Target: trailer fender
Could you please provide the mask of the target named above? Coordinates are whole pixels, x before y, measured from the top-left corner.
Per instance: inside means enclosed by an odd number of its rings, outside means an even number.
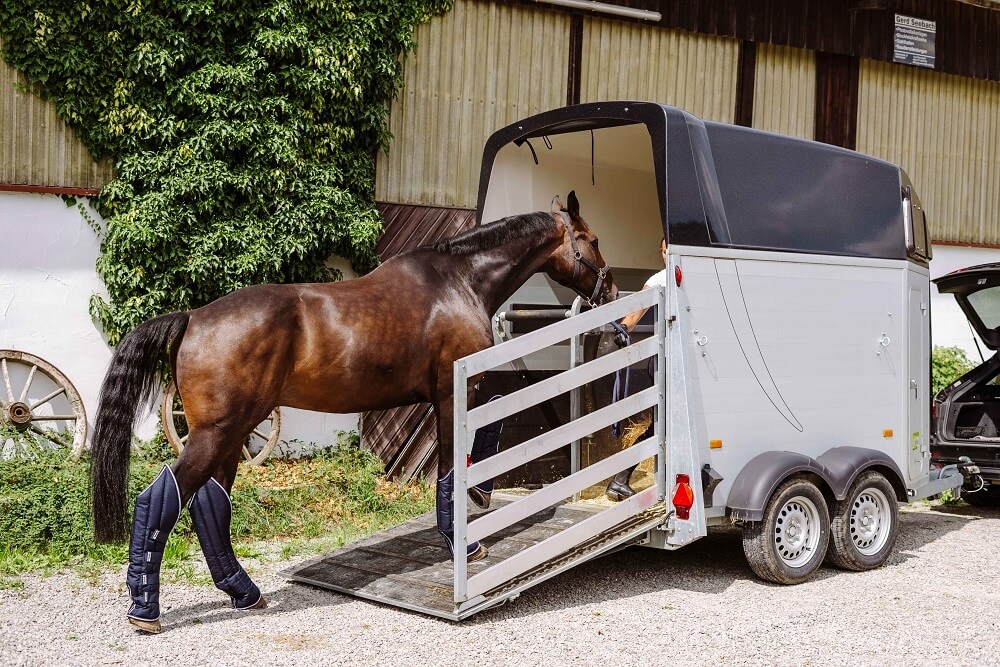
[[[800,473],[816,474],[832,489],[831,473],[820,463],[811,457],[800,453],[785,451],[769,451],[761,454],[750,460],[738,474],[729,493],[727,502],[728,514],[733,520],[759,521],[763,519],[764,509],[769,499],[780,484],[790,476]]]
[[[818,463],[831,474],[831,489],[838,500],[843,500],[856,477],[865,470],[875,467],[889,481],[895,491],[898,501],[906,502],[908,498],[904,478],[897,464],[888,454],[877,450],[851,446],[834,447],[816,458]]]

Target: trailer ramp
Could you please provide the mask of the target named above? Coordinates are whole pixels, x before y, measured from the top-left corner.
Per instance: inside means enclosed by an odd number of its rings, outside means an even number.
[[[279,574],[290,580],[454,621],[458,621],[518,596],[521,592],[574,566],[622,546],[640,541],[649,530],[665,521],[664,503],[659,503],[595,535],[590,539],[466,603],[458,605],[454,599],[454,569],[451,557],[436,528],[434,512],[430,512]],[[469,574],[474,575],[592,518],[605,508],[588,502],[574,502],[548,508],[484,540],[489,552],[487,558],[468,565]],[[507,505],[516,498],[497,493],[494,497],[492,511]],[[490,512],[471,512],[470,519]],[[656,489],[650,488],[640,493],[654,495]]]
[[[454,498],[458,499],[454,520],[455,559],[449,557],[431,514],[424,515],[283,574],[295,580],[457,621],[511,598],[527,588],[591,558],[640,539],[654,526],[676,524],[667,521],[665,424],[666,406],[665,365],[665,290],[659,287],[638,292],[463,358],[454,364]],[[655,336],[578,365],[528,387],[474,408],[466,404],[472,378],[570,338],[575,347],[581,335],[643,308],[656,308]],[[476,430],[651,357],[657,360],[653,386],[538,435],[475,464],[467,461]],[[656,410],[654,434],[578,471],[579,456],[574,456],[571,475],[523,496],[496,497],[494,508],[487,512],[464,511],[469,486],[502,476],[520,465],[584,438],[611,424],[652,408]],[[581,492],[640,462],[655,456],[653,486],[611,507],[573,501]],[[466,546],[480,540],[490,550],[489,558],[472,563],[467,562]]]

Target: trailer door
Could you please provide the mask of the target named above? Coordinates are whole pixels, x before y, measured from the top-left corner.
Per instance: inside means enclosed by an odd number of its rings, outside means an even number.
[[[907,272],[908,344],[907,382],[908,442],[908,475],[913,489],[927,480],[929,468],[930,353],[929,328],[929,277],[926,269],[912,265]]]

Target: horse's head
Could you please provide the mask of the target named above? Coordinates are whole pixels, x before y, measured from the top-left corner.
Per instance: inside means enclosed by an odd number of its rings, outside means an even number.
[[[598,305],[614,300],[618,292],[609,268],[599,250],[598,238],[580,216],[579,202],[573,190],[568,197],[568,208],[564,207],[558,195],[552,199],[551,213],[564,230],[563,242],[549,258],[545,267],[546,273],[559,284],[572,288],[592,305]]]

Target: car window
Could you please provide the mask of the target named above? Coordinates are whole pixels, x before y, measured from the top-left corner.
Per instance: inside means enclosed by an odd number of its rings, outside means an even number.
[[[986,328],[993,329],[1000,327],[1000,286],[996,286],[983,289],[968,295],[967,300],[982,321]]]

